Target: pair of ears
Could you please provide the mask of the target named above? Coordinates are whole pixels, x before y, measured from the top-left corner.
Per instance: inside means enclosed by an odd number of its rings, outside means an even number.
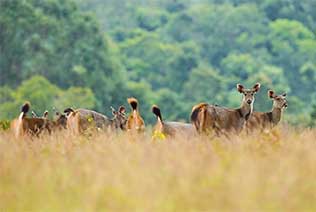
[[[124,106],[120,106],[117,112],[111,105],[112,114],[115,115],[119,114],[117,113],[125,114],[126,110]]]
[[[48,111],[46,110],[43,114],[42,118],[47,118],[48,116]],[[39,117],[35,112],[35,111],[30,112],[32,113],[32,117],[34,118],[38,118]]]
[[[252,91],[254,92],[258,92],[260,89],[261,84],[259,83],[257,83],[253,86]],[[245,87],[243,85],[239,84],[237,84],[237,88],[238,92],[243,93],[245,91]]]
[[[271,99],[272,98],[278,97],[277,96],[274,91],[270,90],[268,91],[268,95]],[[288,94],[285,93],[283,93],[282,96],[284,97]]]

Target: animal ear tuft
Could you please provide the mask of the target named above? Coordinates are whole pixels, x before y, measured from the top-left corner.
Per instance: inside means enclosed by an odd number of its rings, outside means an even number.
[[[268,96],[271,98],[274,98],[275,96],[274,91],[273,90],[269,90],[268,92]]]
[[[244,86],[240,84],[237,84],[237,88],[238,92],[243,93],[244,89]]]
[[[256,83],[253,87],[253,89],[256,93],[257,92],[260,90],[261,84],[260,83]]]

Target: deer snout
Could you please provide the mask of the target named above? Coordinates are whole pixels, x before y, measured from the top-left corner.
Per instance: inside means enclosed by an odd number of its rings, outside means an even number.
[[[251,99],[248,99],[247,102],[249,105],[253,102],[252,101]]]

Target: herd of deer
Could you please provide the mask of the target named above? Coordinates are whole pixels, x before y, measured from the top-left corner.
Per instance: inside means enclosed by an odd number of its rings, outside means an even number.
[[[155,105],[151,109],[157,118],[157,122],[154,128],[154,133],[159,133],[165,137],[173,137],[177,135],[191,136],[201,134],[208,134],[219,135],[227,133],[239,133],[245,129],[249,131],[256,129],[264,129],[271,128],[278,124],[281,118],[283,111],[287,106],[286,94],[277,95],[271,90],[268,91],[268,95],[273,101],[273,106],[271,112],[253,112],[253,105],[255,98],[255,94],[260,90],[260,84],[256,83],[251,89],[247,89],[240,84],[237,84],[237,91],[243,95],[242,103],[240,107],[236,109],[231,109],[205,103],[201,103],[193,107],[191,115],[191,123],[173,122],[165,121],[162,117],[159,107]],[[48,112],[45,112],[42,117],[39,117],[32,111],[32,117],[27,117],[27,114],[30,109],[30,104],[26,103],[22,106],[20,116],[11,122],[11,128],[17,137],[28,135],[38,135],[45,131],[51,134],[58,130],[66,129],[75,134],[81,134],[89,129],[98,130],[104,130],[112,132],[117,130],[128,131],[141,132],[145,131],[145,123],[139,112],[137,99],[129,97],[128,101],[132,110],[128,117],[126,114],[126,110],[124,106],[120,106],[117,111],[112,107],[113,118],[111,119],[100,113],[86,109],[76,109],[68,108],[62,113],[57,112],[54,120],[48,119]]]

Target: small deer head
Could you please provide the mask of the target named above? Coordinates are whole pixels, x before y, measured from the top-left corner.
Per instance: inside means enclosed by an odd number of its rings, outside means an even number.
[[[287,108],[288,104],[286,98],[286,93],[284,93],[280,95],[276,95],[274,91],[270,90],[268,91],[268,95],[272,100],[273,98],[273,106],[274,108],[283,109]]]
[[[113,116],[114,116],[112,120],[113,120],[114,127],[116,128],[120,128],[121,130],[125,130],[126,128],[127,118],[125,112],[126,110],[124,106],[120,106],[118,110],[117,111],[112,107],[111,106]]]
[[[260,83],[257,83],[253,86],[254,87],[250,89],[246,89],[243,85],[239,84],[237,84],[237,88],[238,92],[242,93],[243,95],[243,101],[242,99],[243,104],[245,104],[252,105],[255,99],[255,94],[259,91],[260,87]]]
[[[55,121],[54,121],[56,125],[56,127],[60,128],[61,130],[62,128],[65,129],[67,128],[67,116],[64,114],[59,113],[61,112],[56,112],[55,115]]]

